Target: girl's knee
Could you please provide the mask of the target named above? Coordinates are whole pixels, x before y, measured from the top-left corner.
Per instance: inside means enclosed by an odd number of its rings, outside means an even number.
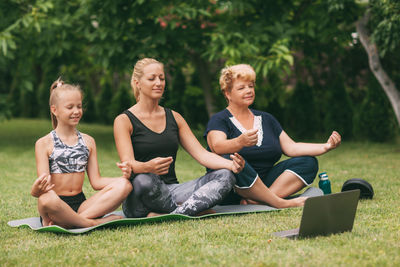
[[[52,190],[49,191],[39,196],[38,201],[38,205],[43,208],[46,209],[48,209],[54,206],[60,200],[56,193]]]
[[[120,193],[124,196],[124,198],[131,192],[133,187],[132,186],[131,182],[128,179],[124,178],[115,178],[115,181],[111,185],[112,188]]]
[[[133,188],[132,184],[128,179],[122,178],[121,177],[122,181],[120,183],[121,185],[124,197],[125,198],[127,197],[130,192],[131,192]]]

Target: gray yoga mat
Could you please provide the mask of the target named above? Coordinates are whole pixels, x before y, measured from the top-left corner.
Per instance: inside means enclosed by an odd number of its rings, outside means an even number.
[[[65,234],[82,234],[96,229],[108,227],[115,227],[129,225],[136,225],[148,223],[153,223],[169,221],[202,219],[219,216],[252,213],[275,211],[280,210],[266,205],[226,205],[222,206],[216,206],[212,208],[216,213],[199,216],[191,216],[176,214],[168,214],[155,217],[143,218],[124,218],[100,224],[96,226],[84,228],[68,229],[55,225],[42,227],[39,217],[34,217],[17,220],[9,221],[8,225],[12,227],[22,227],[29,228],[35,231],[40,232],[67,233]],[[316,188],[310,187],[301,195],[310,197],[323,195],[323,193],[320,189]],[[126,217],[125,216],[122,211],[116,211],[111,213]]]

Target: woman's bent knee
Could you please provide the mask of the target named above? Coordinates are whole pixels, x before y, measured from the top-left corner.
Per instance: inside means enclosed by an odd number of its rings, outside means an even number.
[[[312,184],[317,174],[319,166],[318,165],[318,161],[316,157],[310,156],[302,156],[304,157],[298,157],[299,165],[299,166],[301,170],[301,175],[305,180],[307,184]]]
[[[215,173],[217,176],[221,177],[220,179],[224,181],[227,185],[233,187],[233,186],[236,182],[236,179],[232,171],[231,171],[227,169],[219,169],[221,170],[216,170]]]
[[[307,166],[309,167],[311,172],[317,173],[319,168],[318,163],[318,161],[316,157],[312,156],[305,156],[303,160],[305,161]]]
[[[140,196],[140,195],[147,194],[152,190],[157,183],[156,179],[158,178],[153,174],[138,174],[134,179],[132,185],[133,183],[133,189],[135,193],[136,194]]]

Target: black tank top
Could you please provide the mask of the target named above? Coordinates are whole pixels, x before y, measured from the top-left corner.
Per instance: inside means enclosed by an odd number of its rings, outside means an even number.
[[[148,128],[134,115],[128,110],[122,112],[127,115],[132,123],[133,129],[131,140],[135,158],[136,161],[145,162],[157,157],[164,157],[173,156],[173,161],[170,166],[168,173],[159,177],[167,184],[179,183],[178,182],[175,171],[175,164],[176,156],[179,144],[179,129],[174,117],[170,109],[164,108],[166,116],[166,127],[162,133],[156,133]]]

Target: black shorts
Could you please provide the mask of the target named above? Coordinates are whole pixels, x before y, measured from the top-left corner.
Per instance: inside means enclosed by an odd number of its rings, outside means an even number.
[[[59,196],[61,200],[62,200],[67,204],[76,212],[77,212],[82,203],[86,200],[86,198],[83,192],[81,192],[76,195],[72,196]],[[42,224],[42,217],[40,217],[40,221]]]
[[[294,174],[306,187],[312,184],[315,178],[318,171],[318,162],[315,157],[307,156],[301,156],[299,157],[295,157],[284,160],[273,166],[264,177],[260,177],[264,184],[269,188],[275,180],[285,171],[288,171]],[[219,205],[228,205],[239,204],[242,197],[237,194],[232,190],[224,199]],[[249,171],[250,175],[243,174],[241,184],[237,182],[239,188],[247,188],[251,187],[255,180],[252,172]]]
[[[62,200],[66,203],[76,212],[77,212],[82,203],[86,200],[86,198],[83,192],[80,192],[79,194],[72,196],[59,196],[61,200]]]

